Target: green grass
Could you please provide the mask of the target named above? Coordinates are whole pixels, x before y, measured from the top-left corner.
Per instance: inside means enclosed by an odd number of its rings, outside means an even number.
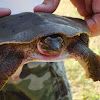
[[[73,59],[71,59],[67,60],[69,59],[65,60],[66,72],[68,78],[71,86],[73,96],[73,100],[100,100],[100,82],[94,82],[90,79],[86,79],[86,77],[85,70],[81,67],[79,63]],[[71,4],[70,0],[61,0],[61,2],[58,8],[55,12],[55,14],[63,15],[68,16],[76,17],[78,18],[82,18],[78,13],[76,8]],[[92,38],[90,40],[90,48],[96,53],[100,55],[100,36]]]

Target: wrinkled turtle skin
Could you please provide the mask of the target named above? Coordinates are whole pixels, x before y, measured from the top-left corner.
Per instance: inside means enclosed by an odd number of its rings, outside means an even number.
[[[84,20],[73,18],[67,17],[63,17],[51,14],[45,13],[23,13],[21,14],[8,16],[0,19],[0,90],[6,84],[8,80],[16,71],[19,68],[25,64],[29,62],[37,62],[35,61],[44,62],[55,62],[64,60],[66,58],[73,58],[79,61],[79,63],[83,66],[86,71],[87,78],[91,78],[95,81],[100,81],[100,57],[94,53],[88,48],[89,36],[90,32],[86,23]]]

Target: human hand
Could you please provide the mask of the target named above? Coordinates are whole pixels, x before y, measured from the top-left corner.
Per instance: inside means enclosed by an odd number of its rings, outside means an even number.
[[[11,10],[6,8],[0,8],[0,18],[11,14]]]
[[[85,19],[86,20],[91,32],[91,36],[90,34],[91,37],[94,36],[100,35],[100,0],[70,0],[77,9],[80,15],[84,17]]]
[[[84,17],[85,19],[86,20],[91,32],[91,35],[89,36],[93,36],[100,35],[100,0],[70,0],[77,9],[80,15]],[[35,7],[34,10],[36,12],[47,12],[51,13],[55,11],[60,1],[61,0],[44,0],[43,4],[40,5]]]
[[[50,13],[54,12],[59,4],[60,0],[44,0],[44,2],[40,5],[39,5],[34,8],[34,12],[46,12]]]

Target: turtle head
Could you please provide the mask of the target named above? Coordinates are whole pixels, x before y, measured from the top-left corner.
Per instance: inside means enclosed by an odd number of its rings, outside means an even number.
[[[47,36],[40,39],[40,41],[39,41],[37,46],[39,51],[41,54],[50,55],[57,55],[61,53],[62,51],[64,42],[61,36],[57,36],[51,35],[53,36]]]

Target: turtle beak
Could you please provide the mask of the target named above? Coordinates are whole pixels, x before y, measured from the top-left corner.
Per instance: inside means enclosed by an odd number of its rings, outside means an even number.
[[[62,52],[61,47],[61,46],[60,42],[54,42],[49,45],[51,50],[53,51],[51,52],[61,53]]]

